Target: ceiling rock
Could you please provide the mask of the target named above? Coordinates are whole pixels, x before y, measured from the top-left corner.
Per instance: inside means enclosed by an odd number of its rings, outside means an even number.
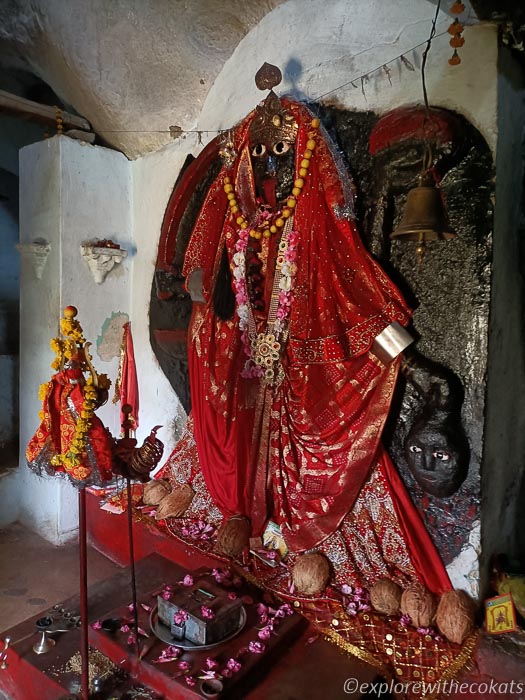
[[[215,78],[242,38],[269,12],[285,0],[124,0],[89,0],[67,0],[5,0],[0,5],[0,54],[3,65],[30,70],[48,84],[61,99],[90,121],[94,129],[104,142],[133,158],[161,147],[171,141],[169,126],[176,125],[188,130],[194,127],[204,100]]]

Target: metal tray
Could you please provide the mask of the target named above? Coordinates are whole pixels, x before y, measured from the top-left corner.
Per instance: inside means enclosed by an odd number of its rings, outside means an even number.
[[[166,643],[180,648],[187,651],[192,650],[205,650],[213,648],[230,640],[239,634],[246,624],[247,617],[245,608],[241,606],[241,613],[238,628],[233,632],[229,634],[221,640],[212,644],[204,645],[199,645],[194,643],[187,639],[178,640],[173,637],[169,628],[158,619],[158,609],[157,605],[152,611],[150,615],[150,629],[157,638]]]

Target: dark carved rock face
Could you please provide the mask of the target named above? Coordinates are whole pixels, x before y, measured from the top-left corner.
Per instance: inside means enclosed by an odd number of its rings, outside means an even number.
[[[434,415],[430,416],[424,414],[415,422],[405,441],[405,454],[408,465],[416,481],[425,493],[441,498],[449,497],[457,491],[465,479],[467,474],[469,458],[468,447],[465,437],[459,428],[453,427],[451,415],[439,412]],[[459,417],[456,424],[459,426]]]

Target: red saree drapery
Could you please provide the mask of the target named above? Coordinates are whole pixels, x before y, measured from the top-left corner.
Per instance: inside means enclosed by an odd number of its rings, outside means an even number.
[[[385,366],[369,352],[375,337],[392,322],[408,323],[409,314],[401,295],[362,246],[354,221],[341,214],[349,204],[337,167],[325,140],[317,134],[315,153],[294,213],[293,229],[298,235],[298,254],[287,342],[281,359],[285,378],[278,387],[265,386],[258,378],[244,378],[240,375],[246,359],[237,317],[222,322],[214,313],[210,296],[224,249],[231,263],[239,233],[234,214],[230,213],[223,187],[225,176],[230,177],[247,220],[256,215],[257,205],[248,144],[248,129],[253,113],[236,129],[234,140],[238,156],[232,168],[223,168],[209,190],[195,226],[185,257],[185,275],[202,268],[206,304],[194,306],[189,341],[189,364],[195,438],[200,465],[209,492],[225,517],[240,513],[250,518],[254,532],[260,534],[270,517],[279,523],[289,547],[297,552],[319,547],[340,525],[351,510],[365,481],[380,461],[410,545],[424,549],[413,559],[443,588],[450,587],[444,568],[398,476],[384,459],[379,439],[389,410],[399,362]],[[282,101],[298,120],[299,128],[296,144],[296,177],[307,140],[311,137],[311,115],[302,105]],[[273,283],[272,264],[277,252],[269,247],[265,289],[266,309]],[[265,318],[257,316],[258,328],[264,328]]]

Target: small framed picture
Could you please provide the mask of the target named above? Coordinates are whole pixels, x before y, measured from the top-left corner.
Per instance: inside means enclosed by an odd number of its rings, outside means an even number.
[[[288,548],[282,534],[280,527],[274,521],[269,521],[262,537],[263,546],[268,550],[278,551],[281,560],[284,560],[288,552]]]
[[[502,634],[508,632],[512,632],[517,630],[517,625],[515,609],[511,593],[501,595],[485,600],[485,619],[486,631],[490,634]]]

